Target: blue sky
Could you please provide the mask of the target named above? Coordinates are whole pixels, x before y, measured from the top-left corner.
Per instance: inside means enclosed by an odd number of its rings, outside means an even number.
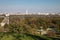
[[[25,12],[27,10],[30,12],[60,12],[60,0],[0,0],[0,11],[5,12]]]

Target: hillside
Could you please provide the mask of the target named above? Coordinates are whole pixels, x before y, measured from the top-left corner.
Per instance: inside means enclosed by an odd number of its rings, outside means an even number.
[[[7,34],[6,35],[8,35],[9,34],[9,36],[10,36],[14,38],[12,35],[13,33],[19,33],[17,35],[24,34],[22,36],[25,35],[26,37],[28,37],[27,39],[30,38],[30,40],[31,40],[31,38],[32,38],[32,40],[37,40],[37,39],[40,40],[40,38],[46,36],[47,39],[44,38],[41,39],[42,40],[42,39],[48,40],[48,39],[50,40],[50,39],[53,40],[56,39],[59,40],[59,38],[60,36],[59,35],[60,35],[60,16],[54,15],[53,17],[51,14],[50,16],[44,16],[44,15],[11,15],[9,16],[9,25],[6,24],[6,25],[4,26],[4,31],[6,31]],[[43,28],[44,31],[47,30],[48,28],[51,28],[52,29],[52,31],[48,31],[47,34],[44,34],[42,35],[40,31],[41,30],[41,26]],[[22,39],[21,40],[24,40],[25,37],[22,37]],[[9,33],[7,33],[8,31]],[[5,33],[3,33],[5,35]],[[9,34],[10,32],[11,34]],[[28,34],[30,34],[28,35]],[[35,35],[33,36],[33,35]],[[4,36],[3,37],[4,38]],[[50,38],[50,37],[52,37]],[[18,37],[18,36],[17,36]],[[16,38],[16,37],[15,37]],[[19,37],[20,38],[20,37]],[[33,38],[32,37],[33,37]],[[57,37],[57,38],[56,38]],[[20,40],[20,39],[19,40]]]

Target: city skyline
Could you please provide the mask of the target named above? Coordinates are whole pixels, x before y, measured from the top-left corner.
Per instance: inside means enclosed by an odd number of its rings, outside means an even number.
[[[25,12],[27,10],[30,12],[60,12],[60,0],[0,0],[0,12]]]

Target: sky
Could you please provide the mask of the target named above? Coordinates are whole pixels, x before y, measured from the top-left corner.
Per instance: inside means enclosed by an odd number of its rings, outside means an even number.
[[[60,12],[60,0],[0,0],[0,12],[25,12],[27,10],[30,12]]]

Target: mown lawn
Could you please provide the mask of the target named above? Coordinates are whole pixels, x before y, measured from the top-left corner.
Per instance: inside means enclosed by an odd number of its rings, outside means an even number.
[[[60,40],[60,38],[53,38],[42,36],[38,36],[30,34],[26,34],[20,33],[22,34],[18,33],[0,33],[0,40]]]

